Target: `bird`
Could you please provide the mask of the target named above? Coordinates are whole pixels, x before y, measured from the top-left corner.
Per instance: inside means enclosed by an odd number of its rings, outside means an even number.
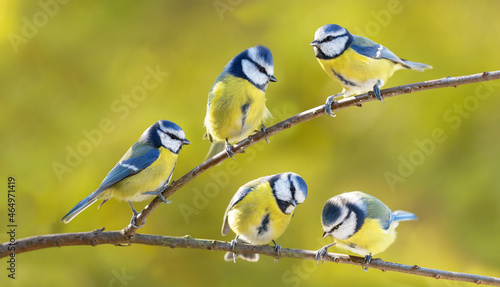
[[[240,187],[231,200],[225,212],[221,232],[222,236],[226,236],[232,229],[236,235],[235,239],[231,241],[232,250],[237,244],[244,243],[259,245],[267,244],[272,241],[278,256],[281,248],[275,241],[287,228],[298,204],[303,203],[307,196],[307,185],[303,178],[297,174],[292,172],[283,173],[262,177],[251,181]],[[259,255],[257,254],[227,252],[224,257],[226,261],[235,261],[238,256],[246,261],[255,262],[259,260]]]
[[[433,67],[426,64],[406,60],[400,58],[387,48],[367,38],[360,36],[351,34],[347,29],[335,24],[328,24],[321,27],[315,32],[314,41],[310,44],[313,48],[317,59],[324,70],[327,74],[342,86],[343,91],[336,95],[328,97],[325,107],[325,110],[329,115],[334,116],[331,109],[331,105],[337,97],[341,96],[346,97],[367,92],[372,91],[378,100],[383,101],[380,91],[380,87],[382,87],[393,74],[396,70],[407,69],[422,71]]]
[[[97,189],[71,209],[60,221],[68,224],[72,219],[89,206],[98,200],[103,200],[99,207],[110,199],[114,198],[128,202],[132,210],[133,214],[130,224],[138,229],[140,227],[134,224],[138,213],[134,208],[131,202],[143,201],[157,195],[164,203],[170,203],[163,197],[162,192],[168,185],[172,176],[177,161],[178,155],[183,146],[191,143],[186,139],[185,132],[176,124],[170,121],[164,120],[160,120],[155,123],[145,130],[137,142],[132,145],[121,159],[107,175]]]
[[[333,243],[325,246],[318,251],[316,257],[318,262],[327,253],[327,249],[336,244],[340,247],[360,255],[365,256],[365,266],[362,268],[366,271],[373,255],[384,251],[394,242],[396,235],[395,229],[398,225],[400,221],[416,220],[417,216],[410,212],[399,210],[393,212],[381,201],[373,196],[360,191],[353,191],[337,195],[327,200],[322,211],[321,222],[324,230],[323,237],[332,236],[335,240]]]
[[[247,49],[240,53],[229,61],[221,73],[216,79],[209,92],[206,115],[204,122],[206,133],[204,137],[209,139],[212,144],[206,158],[211,157],[225,149],[228,155],[234,159],[234,154],[232,145],[244,139],[260,128],[265,131],[265,126],[261,123],[271,116],[265,104],[265,93],[269,83],[278,81],[274,76],[274,66],[272,53],[267,47],[260,45]]]

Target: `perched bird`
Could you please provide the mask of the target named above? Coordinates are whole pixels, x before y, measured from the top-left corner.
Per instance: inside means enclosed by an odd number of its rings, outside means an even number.
[[[125,154],[105,178],[97,190],[81,201],[66,214],[60,221],[66,223],[70,222],[73,218],[97,200],[103,200],[100,206],[113,197],[117,199],[127,201],[132,209],[133,215],[131,223],[135,228],[135,220],[138,213],[134,208],[131,202],[142,201],[157,195],[166,203],[168,203],[161,193],[168,185],[172,176],[177,161],[178,155],[183,145],[191,144],[186,138],[184,132],[179,126],[172,122],[164,120],[160,120],[148,128],[139,139]]]
[[[221,232],[224,237],[232,230],[236,233],[236,237],[231,243],[233,250],[236,244],[243,243],[262,245],[272,241],[278,255],[281,248],[275,241],[286,229],[293,215],[295,209],[298,204],[303,203],[307,196],[307,186],[304,180],[298,175],[294,173],[289,172],[285,173],[262,177],[249,182],[238,189],[229,204],[224,215],[223,223]],[[245,260],[252,262],[256,262],[259,258],[258,254],[236,254],[232,252],[227,252],[225,256],[225,261],[235,261],[236,257],[240,257]]]
[[[207,156],[209,158],[225,149],[229,156],[233,157],[233,149],[231,144],[237,143],[250,135],[260,127],[262,123],[270,114],[265,105],[265,93],[269,82],[277,82],[276,78],[273,76],[274,70],[273,58],[269,49],[259,45],[245,50],[229,61],[222,72],[215,81],[209,93],[206,116],[204,122],[206,129],[206,136],[212,144]],[[266,128],[262,124],[262,129]]]
[[[334,243],[327,245],[318,251],[317,256],[318,261],[322,259],[328,248],[336,244],[340,247],[351,251],[357,254],[364,256],[366,265],[363,269],[366,271],[373,255],[382,252],[394,242],[396,235],[395,229],[398,225],[399,221],[416,220],[417,218],[414,214],[404,211],[396,211],[392,212],[385,204],[376,198],[360,191],[342,193],[327,200],[323,208],[321,221],[324,230],[323,237],[331,236],[335,239]]]
[[[339,83],[343,88],[343,93],[328,97],[325,107],[327,113],[333,115],[331,109],[331,105],[335,98],[339,96],[347,97],[356,94],[364,93],[373,90],[374,95],[383,103],[383,100],[381,96],[380,89],[396,70],[403,69],[410,69],[420,71],[424,71],[433,67],[426,64],[408,61],[400,58],[384,46],[364,37],[350,34],[348,30],[338,25],[332,24],[327,24],[316,31],[314,41],[310,44],[314,49],[316,57],[322,67],[328,75]]]

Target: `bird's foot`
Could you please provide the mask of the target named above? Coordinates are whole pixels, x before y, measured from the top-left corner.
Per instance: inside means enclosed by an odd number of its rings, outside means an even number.
[[[133,227],[137,229],[140,228],[144,227],[145,223],[145,220],[141,226],[139,226],[134,223],[136,223],[137,215],[140,213],[136,211],[130,201],[128,202],[132,210],[133,214],[132,218],[131,219],[130,223]]]
[[[327,98],[325,106],[325,113],[332,117],[334,117],[336,116],[334,111],[332,109],[332,105],[333,103],[337,103],[336,98],[340,97],[339,96],[339,94],[335,95],[333,95]]]
[[[267,134],[267,129],[265,125],[263,124],[261,124],[261,126],[260,131],[261,131],[265,134],[266,134],[265,140],[267,143],[268,144],[270,143],[268,137],[267,139],[267,135],[266,132]]]
[[[233,262],[236,263],[236,252],[235,254],[234,249],[237,244],[238,236],[236,236],[235,239],[234,238],[231,242],[231,248],[233,252]]]
[[[234,160],[235,160],[234,155],[234,150],[233,146],[229,143],[227,139],[226,138],[225,149],[225,150],[229,157],[233,159]]]
[[[276,252],[276,256],[278,256],[279,256],[280,252],[282,248],[281,246],[277,244],[273,239],[272,241],[274,244],[275,245],[274,248]],[[279,262],[278,261],[278,258],[277,257],[275,259],[275,263]]]
[[[328,249],[332,246],[336,244],[336,242],[334,242],[332,243],[327,245],[323,247],[319,250],[318,250],[316,254],[317,265],[319,264],[319,260],[320,262],[323,258],[325,254],[327,254]]]
[[[327,247],[325,247],[321,248],[321,249],[317,251],[316,255],[317,265],[320,263],[318,262],[322,260],[324,255],[326,254],[328,249]]]
[[[384,103],[381,93],[380,88],[384,83],[384,82],[380,80],[374,85],[373,90],[373,92],[375,96],[380,102]]]
[[[365,265],[362,267],[365,272],[367,272],[369,268],[368,266],[370,263],[372,259],[372,254],[368,254],[370,255],[366,255],[364,261]]]

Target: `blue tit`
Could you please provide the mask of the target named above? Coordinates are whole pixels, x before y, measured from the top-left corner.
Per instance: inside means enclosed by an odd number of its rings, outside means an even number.
[[[378,199],[368,194],[358,191],[344,193],[333,197],[327,200],[323,208],[321,220],[324,231],[323,238],[327,236],[331,236],[335,239],[334,243],[327,245],[318,251],[317,256],[318,262],[326,253],[328,248],[336,244],[340,247],[348,250],[360,255],[365,256],[365,272],[373,255],[384,251],[394,242],[396,235],[395,229],[398,225],[399,221],[416,220],[417,218],[413,213],[402,211],[392,211],[382,202]]]
[[[298,175],[291,172],[262,177],[249,182],[239,188],[231,200],[224,215],[223,223],[221,232],[224,237],[232,230],[236,233],[236,238],[231,242],[233,249],[236,244],[243,243],[262,245],[272,241],[278,255],[281,248],[275,241],[285,230],[288,226],[293,215],[295,209],[298,204],[303,203],[307,196],[307,186],[304,180]],[[227,252],[225,256],[225,261],[235,261],[236,257],[240,257],[245,260],[252,262],[256,262],[259,258],[258,254],[248,254],[244,253],[235,255],[233,252]]]
[[[158,195],[166,204],[167,202],[161,193],[168,185],[172,176],[177,161],[178,155],[182,147],[191,143],[186,139],[184,131],[179,126],[172,122],[164,120],[160,120],[148,128],[107,175],[97,190],[81,201],[66,214],[61,220],[65,223],[69,222],[77,215],[97,200],[103,200],[100,206],[113,197],[119,200],[128,201],[133,213],[131,224],[135,226],[135,218],[138,213],[134,208],[131,202],[142,201]]]
[[[206,129],[205,137],[209,139],[212,144],[207,156],[209,158],[225,149],[229,156],[233,157],[232,145],[246,138],[261,127],[262,122],[271,115],[265,106],[265,93],[269,82],[277,82],[276,78],[273,76],[274,70],[273,58],[269,49],[259,45],[245,50],[229,61],[222,72],[215,81],[209,93],[206,116],[204,122]],[[266,128],[262,124],[262,129]]]
[[[328,114],[332,115],[331,105],[335,97],[342,96],[346,97],[351,95],[364,93],[373,90],[374,94],[379,100],[383,102],[380,91],[380,89],[396,70],[403,69],[410,69],[420,71],[424,71],[433,67],[426,64],[409,61],[400,58],[387,48],[371,40],[364,37],[350,34],[348,30],[338,25],[328,24],[316,30],[314,40],[311,44],[314,49],[316,57],[322,67],[328,75],[340,84],[343,88],[343,92],[337,95],[329,97],[325,107]]]

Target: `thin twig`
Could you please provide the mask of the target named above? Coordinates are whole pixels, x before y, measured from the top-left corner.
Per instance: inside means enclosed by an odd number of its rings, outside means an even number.
[[[92,245],[111,244],[119,246],[128,245],[133,243],[150,245],[211,250],[231,251],[231,243],[212,240],[193,239],[188,237],[171,237],[155,235],[136,234],[136,228],[129,225],[120,231],[103,232],[103,229],[90,232],[76,233],[56,234],[32,237],[16,240],[13,251],[11,243],[7,242],[0,245],[0,258],[45,248],[78,245]],[[375,258],[370,264],[370,268],[379,269],[385,271],[392,271],[430,277],[500,286],[500,278],[438,270],[387,262]],[[446,87],[456,87],[460,85],[500,79],[500,71],[497,71],[459,77],[448,77],[441,79],[417,83],[386,89],[381,91],[383,97],[387,98],[406,93]],[[289,118],[267,128],[265,132],[259,132],[242,141],[234,146],[234,154],[241,153],[247,148],[282,131],[300,123],[305,122],[325,114],[324,106],[322,105]],[[228,158],[226,152],[222,152],[202,163],[173,183],[163,191],[164,198],[168,197],[202,173]],[[340,100],[332,104],[332,111],[338,110],[375,100],[372,92]],[[316,251],[283,248],[277,258],[293,258],[315,260]],[[363,266],[365,258],[329,253],[324,256],[324,261]],[[233,251],[240,252],[255,253],[275,257],[274,247],[268,246],[237,245]],[[146,219],[162,202],[159,198],[155,198],[143,209],[136,220],[136,224],[140,226]]]
[[[457,87],[461,85],[500,79],[500,71],[495,71],[457,77],[449,77],[394,87],[386,89],[381,91],[382,97],[386,98],[393,97],[398,95],[433,89],[448,87]],[[259,132],[242,141],[234,146],[234,154],[241,153],[249,147],[263,140],[291,127],[318,117],[325,114],[324,105],[322,105],[286,119],[272,126],[267,128],[265,132]],[[210,168],[215,166],[228,158],[226,152],[222,152],[205,161],[171,184],[163,191],[163,197],[168,198],[179,189]],[[340,110],[352,106],[358,106],[363,103],[376,100],[372,92],[371,92],[352,97],[346,98],[332,103],[332,111]],[[154,198],[141,212],[136,220],[136,226],[142,226],[146,219],[162,202],[160,198]],[[131,225],[127,225],[122,231],[125,237],[133,237],[137,229]]]
[[[16,254],[45,248],[81,245],[88,245],[95,246],[105,244],[112,244],[118,246],[127,246],[131,244],[139,244],[175,248],[187,248],[207,250],[232,251],[239,253],[255,253],[268,256],[275,258],[290,258],[312,260],[316,260],[316,251],[297,249],[282,248],[278,256],[273,246],[267,245],[248,245],[238,244],[232,249],[231,243],[222,241],[190,238],[189,236],[181,237],[177,237],[143,234],[136,234],[131,238],[124,238],[121,231],[113,231],[105,232],[101,229],[89,232],[44,235],[25,238],[16,241],[14,254]],[[426,268],[415,265],[406,265],[397,263],[387,262],[380,259],[373,259],[368,267],[371,269],[378,269],[384,271],[400,272],[414,275],[481,284],[500,286],[500,278],[455,272]],[[364,258],[360,257],[333,253],[328,253],[323,257],[323,261],[361,266],[364,266]],[[0,258],[10,256],[11,251],[8,251],[9,243],[0,244]],[[222,261],[222,257],[217,259]]]

